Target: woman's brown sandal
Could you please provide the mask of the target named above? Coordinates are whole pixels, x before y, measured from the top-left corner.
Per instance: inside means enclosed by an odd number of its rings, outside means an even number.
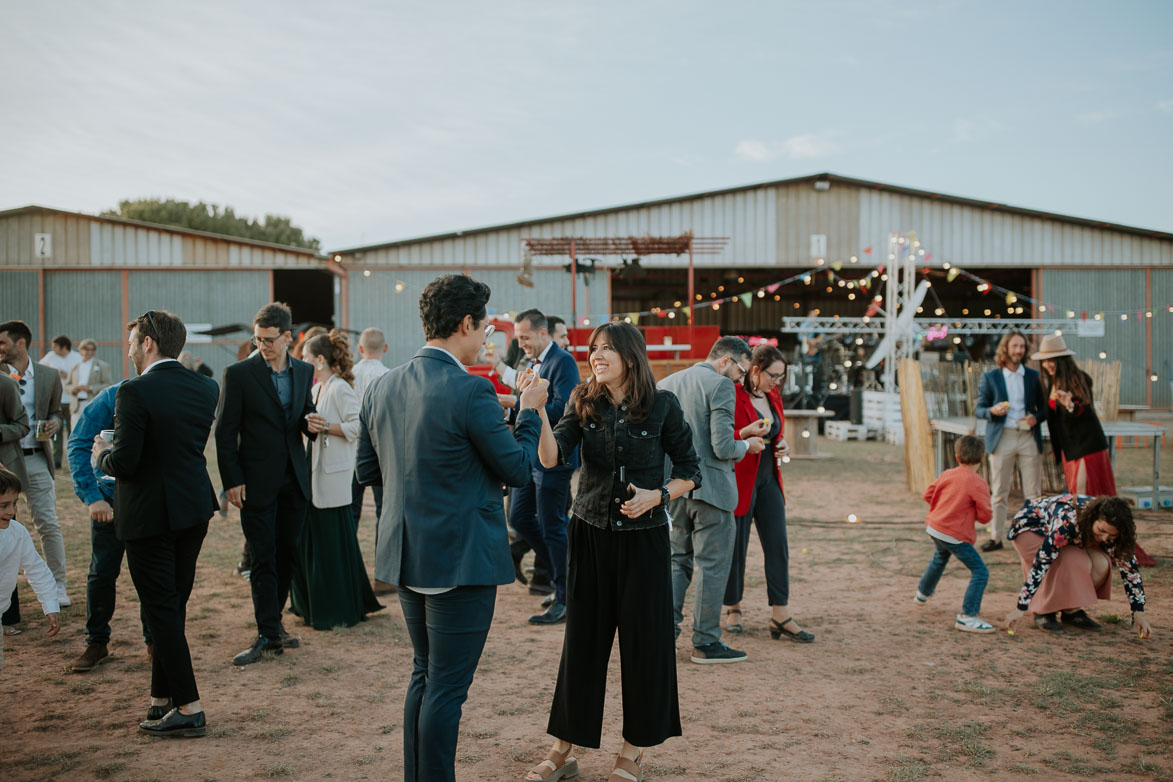
[[[612,772],[607,782],[643,782],[644,778],[642,771],[642,750],[634,761],[621,755],[617,759]]]
[[[573,746],[568,746],[564,752],[558,752],[552,749],[544,760],[528,773],[524,779],[528,782],[557,782],[577,776],[579,772],[576,758],[569,756]]]
[[[741,622],[741,617],[742,613],[740,609],[728,609],[725,612],[727,618],[725,628],[726,631],[732,633],[743,633],[743,628]],[[729,617],[735,613],[738,617],[737,622],[733,622]]]

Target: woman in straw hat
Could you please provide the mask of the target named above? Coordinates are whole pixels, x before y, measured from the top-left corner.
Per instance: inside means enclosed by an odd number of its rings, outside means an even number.
[[[1043,338],[1039,351],[1032,355],[1032,359],[1040,362],[1041,369],[1040,378],[1044,394],[1048,400],[1047,422],[1056,461],[1061,464],[1069,491],[1074,494],[1094,496],[1103,495],[1115,496],[1117,492],[1108,450],[1108,444],[1094,407],[1091,377],[1077,366],[1061,335],[1051,334]]]

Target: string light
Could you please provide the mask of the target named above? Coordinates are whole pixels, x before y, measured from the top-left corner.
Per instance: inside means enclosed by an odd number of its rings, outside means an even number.
[[[401,281],[397,281],[394,286],[394,291],[397,293],[401,293],[405,288],[405,284]]]
[[[1099,352],[1099,357],[1101,360],[1105,360],[1107,358],[1107,354],[1104,350]]]
[[[1159,378],[1157,374],[1153,372],[1150,376],[1150,380],[1153,382],[1157,382]]]
[[[668,312],[667,316],[669,319],[673,319],[677,316],[675,311],[672,311]]]

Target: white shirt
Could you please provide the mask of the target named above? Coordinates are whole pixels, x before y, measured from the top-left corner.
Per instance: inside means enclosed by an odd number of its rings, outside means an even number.
[[[354,377],[354,388],[360,401],[364,398],[366,389],[372,381],[390,371],[379,359],[363,359],[354,365],[353,371]]]
[[[91,373],[94,367],[94,359],[83,360],[83,361],[77,365],[77,385],[88,385]],[[89,394],[83,390],[77,393],[80,401],[88,398]]]
[[[76,351],[70,351],[64,358],[51,350],[37,363],[57,369],[62,374],[63,392],[60,401],[64,404],[71,402],[72,398],[65,385],[66,380],[73,367],[81,363],[84,358]]]
[[[1015,423],[1026,416],[1024,382],[1025,370],[1021,364],[1015,372],[1003,367],[1002,372],[1006,386],[1010,405],[1006,420]]]
[[[177,362],[177,359],[173,358],[163,358],[157,360],[153,362],[144,369],[141,376],[144,376],[157,366],[164,363],[171,362]]]
[[[500,375],[500,380],[503,384],[512,388],[516,388],[516,383],[519,372],[511,367],[505,366]],[[535,361],[540,364],[544,362],[554,342],[552,340],[536,359],[530,359],[528,362],[532,368]]]
[[[29,449],[38,448],[39,444],[35,437],[36,423],[35,408],[35,393],[34,370],[30,360],[30,364],[26,367],[25,374],[19,377],[25,381],[22,385],[17,379],[22,404],[26,411],[30,428],[28,434],[20,440],[21,449]],[[8,365],[8,372],[15,374],[19,374],[14,365]]]
[[[18,573],[23,569],[27,580],[32,587],[46,614],[58,613],[60,609],[57,597],[57,586],[51,571],[39,555],[27,530],[15,519],[10,521],[7,529],[0,529],[0,613],[7,611],[10,605],[12,593],[16,586]]]

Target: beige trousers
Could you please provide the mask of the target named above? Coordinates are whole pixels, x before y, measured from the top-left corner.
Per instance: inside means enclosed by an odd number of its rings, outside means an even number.
[[[1019,430],[1008,426],[1004,429],[995,451],[988,455],[991,492],[992,518],[990,525],[991,540],[1002,541],[1007,530],[1008,501],[1016,464],[1021,474],[1023,491],[1026,498],[1036,498],[1041,496],[1042,458],[1032,432]]]

